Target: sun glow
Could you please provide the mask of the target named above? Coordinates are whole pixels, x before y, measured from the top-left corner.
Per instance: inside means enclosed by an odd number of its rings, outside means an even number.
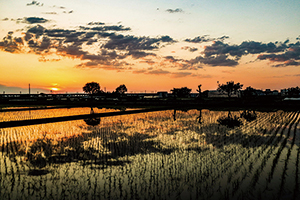
[[[55,91],[59,91],[60,89],[55,87],[51,87],[53,88],[50,88],[50,90]]]

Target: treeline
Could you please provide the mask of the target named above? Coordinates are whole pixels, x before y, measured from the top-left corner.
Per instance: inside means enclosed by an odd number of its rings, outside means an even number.
[[[232,95],[236,95],[239,97],[254,97],[268,95],[279,95],[280,93],[276,90],[273,91],[269,90],[264,91],[254,88],[250,86],[243,90],[243,84],[239,83],[235,83],[234,81],[229,81],[224,84],[218,84],[217,91],[221,94],[226,94],[230,99]],[[104,92],[100,87],[99,83],[95,82],[89,82],[83,87],[83,91],[88,94],[95,95],[101,95],[105,94],[107,96],[113,96],[118,97],[124,95],[128,91],[126,86],[123,84],[119,86],[112,92]],[[174,88],[170,90],[171,93],[174,98],[178,97],[179,98],[186,98],[190,97],[192,89],[185,87],[179,88]],[[297,85],[297,87],[293,87],[283,90],[281,96],[292,97],[300,97],[300,89]],[[209,90],[202,91],[201,89],[202,85],[200,84],[198,85],[197,94],[198,92],[197,98],[208,97]]]

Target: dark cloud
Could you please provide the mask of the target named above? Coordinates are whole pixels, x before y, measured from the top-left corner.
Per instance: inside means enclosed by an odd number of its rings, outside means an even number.
[[[138,51],[132,50],[128,52],[127,55],[130,55],[135,59],[143,58],[149,56],[156,56],[156,54],[148,52],[142,51]]]
[[[145,63],[149,65],[153,65],[157,63],[153,60],[145,58],[144,58],[140,61],[138,62],[141,63]]]
[[[180,13],[184,11],[180,8],[175,8],[177,9],[167,9],[166,12],[173,13]]]
[[[299,66],[300,64],[300,62],[298,62],[294,60],[290,60],[286,61],[282,64],[272,65],[272,67],[280,67],[295,66]]]
[[[278,67],[295,66],[299,66],[300,64],[300,42],[298,42],[294,44],[288,44],[288,46],[285,42],[284,44],[286,48],[282,48],[282,52],[284,53],[276,53],[262,54],[258,55],[257,59],[260,60],[268,60],[274,62],[282,62],[282,63],[275,65],[272,66],[274,67]]]
[[[35,34],[36,38],[37,38],[44,34],[45,30],[46,30],[43,26],[39,25],[35,26],[31,28],[27,31],[27,33],[31,33]]]
[[[44,29],[45,34],[50,37],[67,37],[74,33],[76,34],[76,30],[72,30],[58,29]],[[30,31],[30,30],[31,29],[27,30]]]
[[[125,27],[121,25],[117,26],[115,25],[113,26],[103,26],[95,27],[91,28],[91,30],[102,31],[129,31],[132,29],[128,27]]]
[[[31,24],[38,23],[44,23],[48,22],[48,20],[44,18],[36,17],[27,17],[29,18],[24,18],[24,22],[27,23]]]
[[[213,40],[207,36],[209,35],[205,35],[203,36],[199,36],[192,39],[186,39],[183,41],[194,43],[199,43],[211,41]]]
[[[163,43],[172,43],[177,42],[168,36],[164,36],[156,38],[144,37],[137,37],[129,35],[123,36],[125,35],[115,35],[115,34],[110,36],[110,40],[104,45],[104,48],[110,49],[127,50],[149,50],[158,49],[160,44]]]
[[[48,53],[50,48],[51,48],[51,40],[47,37],[43,37],[41,41],[38,42],[33,40],[29,40],[28,45],[32,50],[38,54],[42,53],[40,52],[47,53]]]
[[[113,70],[122,71],[131,69],[131,67],[126,67],[131,64],[129,64],[123,61],[119,62],[120,61],[114,61],[101,60],[97,61],[92,61],[80,64],[75,67],[80,68],[93,68],[109,70]]]
[[[30,6],[34,5],[39,6],[43,6],[43,3],[42,3],[35,1],[30,2],[32,3],[28,3],[25,5]]]
[[[84,28],[80,27],[81,30],[55,29],[47,29],[40,25],[35,26],[28,29],[23,38],[27,43],[28,47],[37,54],[48,53],[51,49],[59,55],[68,56],[75,58],[79,58],[83,60],[99,61],[100,60],[104,61],[110,64],[113,63],[120,63],[116,60],[121,60],[129,56],[135,59],[140,59],[149,56],[157,56],[151,50],[160,48],[160,44],[167,44],[175,42],[170,36],[161,36],[156,38],[144,37],[134,37],[136,36],[117,34],[116,32],[123,30],[128,30],[131,28],[126,28],[122,25],[116,26],[102,26],[99,28],[99,22],[93,22],[93,24],[98,26],[90,28]],[[97,43],[99,47],[99,53],[91,54],[81,48],[83,44],[90,45],[94,44]],[[3,49],[5,47],[10,51],[14,52],[18,46],[14,43],[2,42]]]
[[[0,48],[5,51],[13,53],[20,52],[33,52],[41,56],[41,61],[52,61],[46,58],[47,55],[52,54],[80,59],[84,63],[77,67],[85,68],[96,67],[105,69],[112,68],[119,70],[128,69],[131,64],[125,61],[126,58],[138,60],[132,63],[145,63],[157,67],[170,67],[179,71],[178,73],[156,69],[148,69],[144,74],[167,74],[174,77],[193,76],[191,69],[195,71],[201,69],[205,65],[214,67],[221,66],[234,67],[238,65],[242,56],[253,54],[258,54],[257,60],[268,60],[274,62],[273,67],[300,66],[300,41],[294,44],[287,40],[283,42],[265,43],[253,41],[245,41],[238,45],[224,42],[229,36],[224,36],[217,38],[211,38],[206,35],[196,37],[192,39],[185,39],[186,42],[196,43],[207,42],[213,42],[209,45],[205,46],[204,50],[194,58],[187,60],[172,56],[168,56],[160,57],[156,55],[157,50],[165,46],[177,42],[168,35],[155,37],[137,36],[123,33],[126,31],[131,31],[131,27],[126,27],[122,25],[107,25],[102,22],[90,22],[85,26],[74,29],[57,29],[59,28],[48,29],[40,25],[30,26],[22,37],[13,37],[14,32],[9,32],[7,36],[0,41]],[[30,18],[24,18],[31,24],[42,22],[46,20],[45,18],[32,17]],[[186,46],[181,48],[194,53],[198,48]],[[87,49],[87,45],[91,45],[93,51]],[[138,70],[133,73],[143,73]]]
[[[92,25],[90,26],[97,25],[105,25],[105,23],[101,22],[89,22],[88,25]]]
[[[275,53],[284,51],[287,48],[286,43],[287,41],[283,42],[285,43],[280,43],[276,45],[276,43],[272,43],[272,42],[266,44],[259,42],[251,41],[247,41],[242,43],[239,45],[240,52],[241,51],[245,54],[256,54],[264,52],[269,53]]]
[[[226,44],[220,41],[215,41],[212,45],[208,46],[206,46],[204,51],[205,57],[209,57],[215,55],[219,55],[230,54],[232,56],[239,56],[239,57],[243,55],[245,53],[239,49],[238,45],[232,45]]]
[[[186,46],[185,46],[180,49],[189,50],[190,52],[194,52],[198,50],[198,48]]]
[[[84,30],[102,31],[129,31],[132,29],[129,27],[125,27],[122,25],[114,25],[110,26],[104,25],[104,22],[103,25],[100,23],[102,22],[91,22],[87,25],[102,25],[102,26],[89,27],[85,27],[81,26],[80,28]]]
[[[13,32],[9,32],[7,36],[4,37],[2,41],[0,41],[0,48],[1,50],[13,53],[19,52],[21,51],[21,47],[23,43],[23,42],[22,38],[17,38],[12,36]]]
[[[190,63],[193,64],[197,64],[201,63],[206,64],[212,66],[226,66],[233,67],[239,64],[238,63],[236,60],[230,59],[229,60],[228,55],[220,54],[222,55],[212,56],[207,56],[203,57],[201,56],[197,57],[194,59],[190,60]]]
[[[57,52],[59,55],[68,56],[74,58],[80,58],[86,55],[87,53],[87,52],[82,50],[81,46],[75,45],[72,45],[68,46],[61,46],[57,48]]]
[[[201,64],[199,60],[197,61],[194,59],[191,60],[177,59],[172,56],[164,56],[165,62],[169,62],[173,68],[175,67],[179,69],[177,70],[197,70],[203,67],[199,64]]]
[[[201,43],[205,42],[218,41],[224,41],[224,40],[229,38],[228,36],[224,36],[217,38],[210,38],[209,35],[205,35],[203,36],[198,36],[192,39],[188,39],[190,38],[184,40],[184,41],[192,43]]]
[[[25,18],[10,19],[12,21],[16,21],[16,23],[25,23],[30,24],[45,23],[50,21],[46,19],[41,17],[23,17]],[[2,19],[2,21],[8,21],[9,19],[9,18],[6,18]]]
[[[68,11],[63,11],[63,13],[70,14],[74,12],[75,11],[72,10]]]
[[[180,61],[182,61],[182,59],[176,59],[172,56],[165,56],[165,58],[164,56],[165,60],[171,63],[176,63]]]
[[[196,63],[200,63],[205,64],[212,66],[234,66],[238,65],[238,62],[242,56],[250,54],[262,54],[258,56],[258,60],[265,60],[267,59],[271,61],[284,61],[292,59],[299,60],[299,45],[293,45],[289,44],[289,39],[284,42],[266,43],[251,41],[245,41],[238,45],[233,45],[225,43],[220,40],[212,42],[214,43],[205,47],[203,52],[204,56],[200,56],[196,58],[189,61],[190,64],[193,65]],[[209,39],[205,39],[205,37],[198,37],[195,39],[189,41],[200,42],[209,41]],[[222,39],[225,37],[219,37]],[[281,54],[280,52],[285,52]]]

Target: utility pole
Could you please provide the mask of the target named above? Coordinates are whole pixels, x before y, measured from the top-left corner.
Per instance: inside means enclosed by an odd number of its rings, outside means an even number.
[[[30,93],[30,83],[29,85],[29,95]]]

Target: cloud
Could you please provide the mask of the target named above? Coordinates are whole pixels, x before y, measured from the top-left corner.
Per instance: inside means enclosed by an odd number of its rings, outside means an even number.
[[[194,43],[200,43],[205,42],[212,41],[212,39],[207,37],[209,36],[207,35],[203,35],[205,36],[199,36],[192,39],[186,39],[183,41]]]
[[[225,43],[221,41],[213,41],[215,42],[211,45],[206,47],[203,53],[207,56],[217,55],[224,54],[228,54],[232,56],[235,56],[240,57],[244,55],[251,54],[257,54],[265,52],[268,53],[275,53],[283,51],[287,48],[286,44],[282,43],[281,42],[279,45],[275,45],[277,44],[271,42],[267,44],[259,42],[251,41],[245,41],[243,42],[239,45],[230,45]]]
[[[25,5],[30,6],[34,5],[38,6],[42,6],[45,4],[35,1],[30,2],[32,3],[28,3]]]
[[[25,18],[10,19],[12,21],[16,21],[16,23],[25,23],[30,24],[45,23],[51,21],[41,17],[23,17]],[[2,21],[8,21],[9,19],[9,18],[6,18],[2,19]],[[46,12],[45,14],[47,14]]]
[[[188,61],[189,65],[200,64],[204,64],[212,66],[237,66],[240,59],[243,56],[251,54],[260,54],[256,60],[262,60],[279,61],[283,62],[289,60],[289,62],[283,63],[279,65],[273,65],[276,67],[291,65],[299,65],[299,63],[295,60],[299,60],[300,54],[299,41],[295,44],[289,44],[289,39],[283,42],[279,42],[271,43],[273,42],[265,43],[253,41],[244,41],[239,45],[224,43],[222,40],[229,37],[224,36],[216,39],[220,40],[214,40],[212,44],[205,47],[204,51],[201,53],[205,56],[199,56],[195,58]],[[206,42],[212,40],[206,36],[198,37],[192,39],[186,39],[185,41],[197,43]]]
[[[108,25],[103,22],[96,21],[87,23],[86,25],[71,29],[47,28],[35,23],[44,23],[49,20],[39,17],[20,18],[18,21],[26,19],[27,23],[32,24],[24,30],[22,37],[14,37],[14,32],[9,32],[5,38],[0,41],[0,49],[12,53],[34,53],[38,55],[41,62],[58,61],[59,59],[52,60],[46,57],[49,55],[56,55],[60,57],[68,57],[78,59],[83,63],[76,67],[85,68],[96,68],[114,70],[129,70],[133,64],[140,63],[146,63],[157,68],[153,69],[141,70],[130,70],[134,73],[139,73],[159,75],[163,74],[173,77],[196,76],[195,72],[205,66],[218,67],[218,66],[237,67],[242,56],[253,54],[258,55],[256,61],[263,60],[268,60],[272,62],[276,62],[273,67],[300,66],[300,41],[293,44],[288,40],[281,42],[272,42],[266,43],[254,41],[245,41],[239,44],[231,44],[223,41],[229,37],[225,36],[216,38],[212,38],[206,35],[184,40],[186,42],[198,44],[204,42],[210,42],[209,45],[205,46],[204,50],[191,59],[185,59],[169,55],[163,56],[158,55],[160,48],[179,42],[168,35],[164,35],[155,37],[145,36],[138,36],[130,34],[131,28],[121,25]],[[185,46],[180,49],[187,50],[192,53],[198,51],[196,47]],[[158,67],[165,67],[159,70]],[[172,71],[167,70],[172,67]]]
[[[190,72],[173,72],[171,75],[171,77],[176,78],[180,78],[190,76],[193,74]]]
[[[36,17],[27,17],[29,18],[24,18],[24,22],[29,24],[40,23],[44,23],[48,22],[48,20],[44,18]]]
[[[180,61],[182,61],[182,59],[176,59],[172,56],[165,56],[164,59],[165,57],[165,61],[167,61],[171,63],[176,63]]]
[[[186,42],[195,43],[200,43],[214,41],[224,41],[224,40],[229,38],[228,36],[224,36],[217,38],[210,38],[209,35],[206,35],[202,36],[198,36],[192,39],[186,38],[188,39],[183,40]]]
[[[104,25],[104,23],[98,22],[91,22],[88,24],[89,26],[98,25],[98,26],[91,27],[87,27],[81,26],[80,28],[84,30],[103,31],[129,31],[132,29],[129,27],[125,27],[122,25],[115,25],[107,26],[109,25]],[[99,26],[100,25],[102,26]]]
[[[238,65],[238,62],[235,60],[230,59],[229,60],[228,55],[220,54],[222,55],[210,56],[201,57],[203,56],[196,57],[195,59],[190,60],[190,63],[194,64],[201,63],[209,65],[214,67],[219,66],[224,66],[233,67]]]
[[[143,69],[141,70],[134,70],[133,73],[136,74],[143,74],[147,72],[147,70]]]
[[[198,50],[198,48],[186,46],[182,47],[181,49],[185,50],[189,50],[190,52],[194,52]]]
[[[42,26],[40,25],[36,25],[38,26],[31,27],[27,32],[27,33],[31,33],[35,35],[37,37],[35,38],[39,38],[42,34],[43,35],[46,29]]]
[[[95,25],[105,25],[105,23],[101,22],[89,22],[88,25],[92,25],[90,26]]]
[[[300,64],[300,62],[298,62],[294,60],[289,60],[287,61],[283,62],[285,63],[274,65],[271,66],[274,67],[280,67],[295,66],[299,66]]]
[[[177,42],[168,36],[162,36],[157,38],[143,37],[139,37],[128,35],[121,35],[119,34],[117,35],[114,34],[109,36],[110,40],[103,46],[108,49],[128,50],[149,50],[158,49],[161,43],[172,43]]]
[[[135,59],[143,58],[149,56],[156,56],[156,54],[148,52],[142,51],[138,51],[133,50],[129,51],[126,55],[130,55]]]
[[[268,60],[272,62],[282,62],[282,63],[275,65],[272,66],[274,67],[278,67],[295,66],[299,66],[300,64],[300,42],[296,42],[298,43],[290,44],[286,45],[286,48],[284,48],[282,49],[282,53],[277,53],[261,54],[257,56],[257,59],[260,60]]]
[[[74,12],[75,11],[71,10],[69,11],[63,11],[63,13],[68,14],[70,14]]]
[[[171,73],[170,72],[165,70],[159,69],[155,70],[153,70],[146,72],[146,74],[157,75],[163,75]]]
[[[184,12],[181,8],[177,8],[175,9],[167,9],[166,12],[173,13],[179,13]]]
[[[157,62],[153,60],[148,58],[143,58],[141,59],[140,59],[139,63],[145,63],[151,66],[151,65],[155,65],[156,63]]]
[[[23,45],[23,41],[22,38],[17,37],[13,37],[13,31],[9,32],[7,36],[2,39],[4,40],[0,41],[0,49],[1,49],[8,52],[13,53],[20,52],[21,50],[21,46]]]

